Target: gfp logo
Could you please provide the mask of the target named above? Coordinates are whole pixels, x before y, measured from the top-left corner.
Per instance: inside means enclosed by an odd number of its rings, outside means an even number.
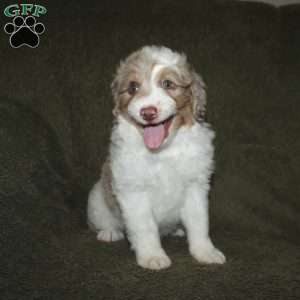
[[[27,46],[31,48],[35,48],[39,45],[40,39],[40,35],[44,33],[45,27],[43,23],[36,21],[41,15],[45,15],[47,11],[46,8],[40,5],[28,4],[14,4],[7,6],[4,10],[4,15],[8,17],[12,18],[12,21],[7,23],[4,27],[5,32],[10,35],[9,41],[12,48],[18,48],[22,46]]]

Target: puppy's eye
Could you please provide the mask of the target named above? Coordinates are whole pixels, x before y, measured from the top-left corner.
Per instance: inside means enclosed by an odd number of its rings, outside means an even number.
[[[140,86],[138,82],[133,81],[132,80],[129,84],[127,91],[130,95],[132,95],[136,94],[139,89]]]
[[[164,79],[161,83],[162,88],[167,89],[165,90],[171,89],[175,89],[176,87],[175,83],[174,83],[171,81],[167,79],[165,81]]]

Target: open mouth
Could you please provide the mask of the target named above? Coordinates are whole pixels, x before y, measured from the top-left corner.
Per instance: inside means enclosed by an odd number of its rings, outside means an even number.
[[[168,137],[169,133],[169,129],[174,118],[174,114],[172,116],[161,122],[156,124],[142,125],[144,142],[147,147],[152,150],[155,150],[159,148],[167,137]]]

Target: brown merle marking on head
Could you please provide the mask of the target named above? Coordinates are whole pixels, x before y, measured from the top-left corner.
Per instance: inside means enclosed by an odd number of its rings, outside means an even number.
[[[186,64],[182,66],[178,66],[174,68],[167,67],[161,70],[157,77],[157,84],[164,88],[163,84],[166,79],[172,83],[169,88],[165,88],[166,93],[176,101],[177,113],[174,123],[174,127],[177,128],[184,125],[191,126],[194,122],[202,117],[205,110],[205,106],[206,100],[205,96],[204,84],[200,76],[190,69],[189,65]]]
[[[131,55],[123,62],[121,62],[111,86],[115,105],[113,112],[116,117],[120,113],[126,114],[127,109],[130,102],[133,98],[137,99],[145,96],[149,94],[150,88],[149,89],[151,74],[155,63],[148,58],[147,60],[140,52],[139,50]],[[139,89],[136,93],[132,94],[129,91],[130,82],[135,82],[139,84]]]
[[[206,98],[205,85],[202,79],[191,67],[186,61],[185,55],[181,55],[181,58],[178,62],[178,64],[171,67],[166,67],[161,70],[157,76],[157,84],[161,86],[163,80],[169,80],[174,84],[173,88],[165,89],[167,94],[175,100],[178,112],[174,121],[174,126],[179,127],[185,125],[191,126],[196,120],[203,120],[205,112]],[[129,103],[133,98],[137,99],[146,95],[150,92],[149,89],[151,74],[154,67],[157,63],[153,58],[145,54],[142,50],[138,50],[129,56],[125,61],[121,62],[111,86],[115,105],[113,112],[116,117],[120,113],[126,114]],[[139,90],[134,94],[128,93],[128,88],[131,81],[137,82],[140,86]]]

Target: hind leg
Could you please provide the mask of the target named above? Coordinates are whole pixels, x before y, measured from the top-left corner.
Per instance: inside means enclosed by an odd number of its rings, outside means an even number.
[[[97,232],[97,237],[98,241],[111,242],[120,240],[124,238],[123,227],[122,221],[117,211],[113,211],[107,204],[105,200],[105,195],[100,181],[95,184],[89,195],[87,212],[88,218],[88,223],[91,229]]]

